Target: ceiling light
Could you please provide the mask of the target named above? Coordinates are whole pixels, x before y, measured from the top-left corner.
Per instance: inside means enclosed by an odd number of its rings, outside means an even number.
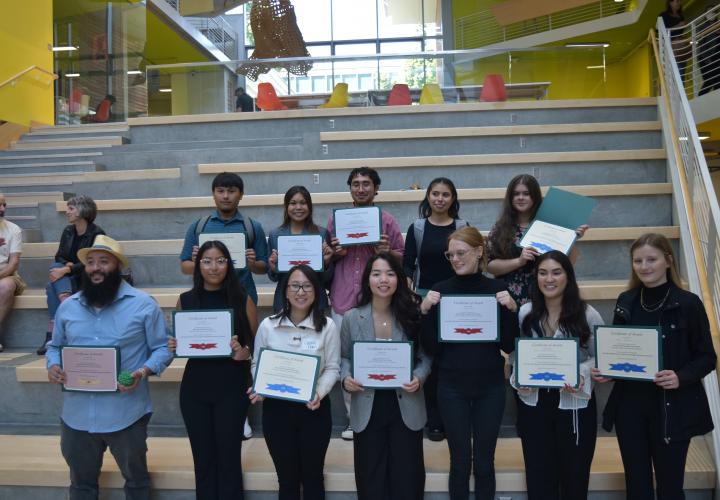
[[[704,131],[699,131],[698,133],[698,137],[700,141],[710,139],[712,133]]]
[[[73,46],[53,46],[52,49],[53,52],[64,52],[75,51],[79,49],[79,47]]]
[[[172,92],[172,89],[170,88],[163,88],[159,89],[159,92],[166,93],[168,93]]]
[[[603,65],[589,65],[591,66],[586,66],[586,69],[605,69],[605,66]]]
[[[131,71],[127,71],[127,75],[141,75],[142,73],[142,71],[138,70],[129,70]]]
[[[587,43],[573,43],[565,44],[565,48],[606,48],[610,46],[610,44],[606,42],[598,42],[594,43],[591,42]]]
[[[65,76],[67,78],[73,78],[80,77],[80,74],[78,73],[66,73]]]
[[[625,0],[614,0],[615,3],[621,3]]]

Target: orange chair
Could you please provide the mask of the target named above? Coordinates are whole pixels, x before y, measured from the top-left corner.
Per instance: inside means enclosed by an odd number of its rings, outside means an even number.
[[[89,121],[101,123],[108,122],[110,117],[110,110],[113,103],[111,100],[106,98],[107,99],[102,100],[98,106],[95,115],[91,116]]]
[[[500,74],[490,74],[485,77],[480,97],[480,101],[487,102],[507,101],[507,97],[504,80]]]
[[[387,106],[404,105],[411,105],[412,101],[409,88],[407,84],[395,84],[392,89],[389,95],[387,102]]]
[[[258,89],[256,101],[256,106],[263,111],[285,110],[288,109],[279,99],[272,84],[266,82],[258,84]]]

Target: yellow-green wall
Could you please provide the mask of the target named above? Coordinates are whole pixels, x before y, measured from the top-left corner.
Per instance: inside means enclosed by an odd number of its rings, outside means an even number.
[[[0,82],[4,81],[28,67],[35,65],[49,71],[53,70],[53,55],[48,45],[52,46],[53,0],[5,0],[0,3],[0,46],[3,54],[0,58]],[[0,88],[0,119],[27,126],[32,122],[54,124],[53,86],[46,76],[33,72],[17,80],[15,87],[8,85]]]

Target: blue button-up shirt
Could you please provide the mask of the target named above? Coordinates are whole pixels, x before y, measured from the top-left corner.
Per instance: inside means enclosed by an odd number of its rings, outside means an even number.
[[[61,364],[60,346],[117,346],[120,352],[120,369],[132,372],[145,365],[156,374],[160,374],[173,358],[167,347],[167,330],[163,313],[152,297],[122,281],[116,297],[113,302],[98,311],[87,303],[81,292],[73,295],[61,304],[56,315],[53,335],[46,354],[47,367]],[[63,408],[61,417],[65,424],[74,429],[96,433],[106,433],[124,429],[152,410],[147,379],[143,379],[133,392],[104,393],[64,392]]]
[[[207,233],[244,233],[247,241],[247,233],[244,219],[239,210],[235,212],[234,217],[228,220],[222,219],[217,211],[208,219],[208,220],[202,232]],[[268,247],[264,231],[259,223],[253,223],[254,235],[254,241],[252,247],[255,251],[256,257],[256,261],[268,262]],[[198,238],[196,235],[196,229],[199,222],[205,218],[203,218],[191,224],[187,230],[182,251],[181,250],[180,261],[188,261],[192,260],[192,247],[198,245]],[[257,304],[258,298],[254,280],[248,267],[237,271],[239,279],[253,301]]]

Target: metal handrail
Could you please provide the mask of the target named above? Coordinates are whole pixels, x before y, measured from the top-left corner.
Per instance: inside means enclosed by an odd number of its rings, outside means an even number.
[[[455,39],[456,47],[478,47],[523,37],[599,19],[622,13],[629,12],[637,8],[636,4],[626,5],[627,2],[617,3],[613,0],[598,0],[597,2],[514,23],[507,26],[501,26],[489,9],[458,18],[455,22]]]
[[[36,65],[32,65],[16,74],[8,79],[0,83],[0,88],[13,83],[23,76],[33,71],[37,71],[52,77],[52,81],[58,78],[58,75],[54,73],[44,69]]]

